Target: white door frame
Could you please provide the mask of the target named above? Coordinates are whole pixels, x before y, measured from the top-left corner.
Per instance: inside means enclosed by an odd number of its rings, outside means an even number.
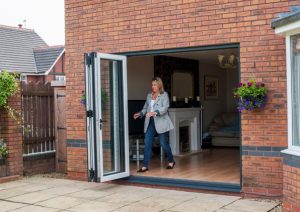
[[[86,90],[88,94],[86,96],[86,107],[87,111],[93,111],[93,117],[87,117],[87,131],[88,153],[88,168],[92,173],[94,170],[94,175],[93,180],[99,182],[103,182],[122,178],[130,176],[129,161],[129,149],[128,126],[128,106],[127,83],[127,57],[125,56],[111,54],[101,53],[90,53],[91,61],[89,66],[86,60]],[[116,173],[107,174],[105,175],[103,171],[104,170],[103,161],[103,142],[101,124],[102,126],[101,94],[101,60],[108,60],[117,61],[122,64],[122,89],[121,89],[123,97],[123,109],[122,111],[124,124],[123,122],[124,130],[123,134],[124,146],[124,157],[126,158],[121,158],[121,160],[125,160],[125,171]]]

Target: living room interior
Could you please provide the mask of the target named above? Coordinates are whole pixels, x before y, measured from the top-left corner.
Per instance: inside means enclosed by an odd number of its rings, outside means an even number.
[[[240,115],[236,108],[236,99],[234,99],[233,90],[239,83],[239,52],[237,48],[220,49],[152,55],[128,57],[127,63],[128,83],[128,104],[130,156],[130,175],[202,181],[220,182],[240,184],[240,142],[241,138],[240,127]],[[151,90],[151,80],[155,75],[162,78],[164,86],[170,97],[169,115],[175,127],[169,134],[169,142],[177,164],[173,170],[166,170],[167,159],[160,146],[158,138],[154,140],[149,171],[144,173],[136,173],[138,167],[142,165],[143,155],[143,123],[144,119],[133,120],[133,113],[140,111],[144,105],[146,96]]]

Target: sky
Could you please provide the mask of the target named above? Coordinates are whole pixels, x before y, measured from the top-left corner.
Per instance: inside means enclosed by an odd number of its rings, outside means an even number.
[[[25,28],[33,29],[45,40],[48,45],[64,45],[64,0],[0,0],[0,25],[17,26],[22,23],[24,28],[24,20],[26,20]]]

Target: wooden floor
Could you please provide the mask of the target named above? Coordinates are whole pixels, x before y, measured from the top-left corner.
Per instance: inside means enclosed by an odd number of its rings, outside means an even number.
[[[240,153],[238,148],[213,148],[204,150],[202,152],[190,155],[175,157],[176,165],[173,170],[166,170],[165,167],[168,161],[161,162],[158,155],[152,158],[150,164],[149,171],[145,173],[137,173],[136,171],[137,169],[136,162],[131,162],[131,175],[142,176],[160,177],[178,179],[184,179],[204,181],[222,182],[231,183],[240,183]]]

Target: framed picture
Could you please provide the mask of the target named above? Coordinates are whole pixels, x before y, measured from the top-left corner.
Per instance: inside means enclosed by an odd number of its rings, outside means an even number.
[[[204,79],[204,94],[205,100],[217,100],[219,96],[219,82],[217,77],[213,76],[205,76]]]

